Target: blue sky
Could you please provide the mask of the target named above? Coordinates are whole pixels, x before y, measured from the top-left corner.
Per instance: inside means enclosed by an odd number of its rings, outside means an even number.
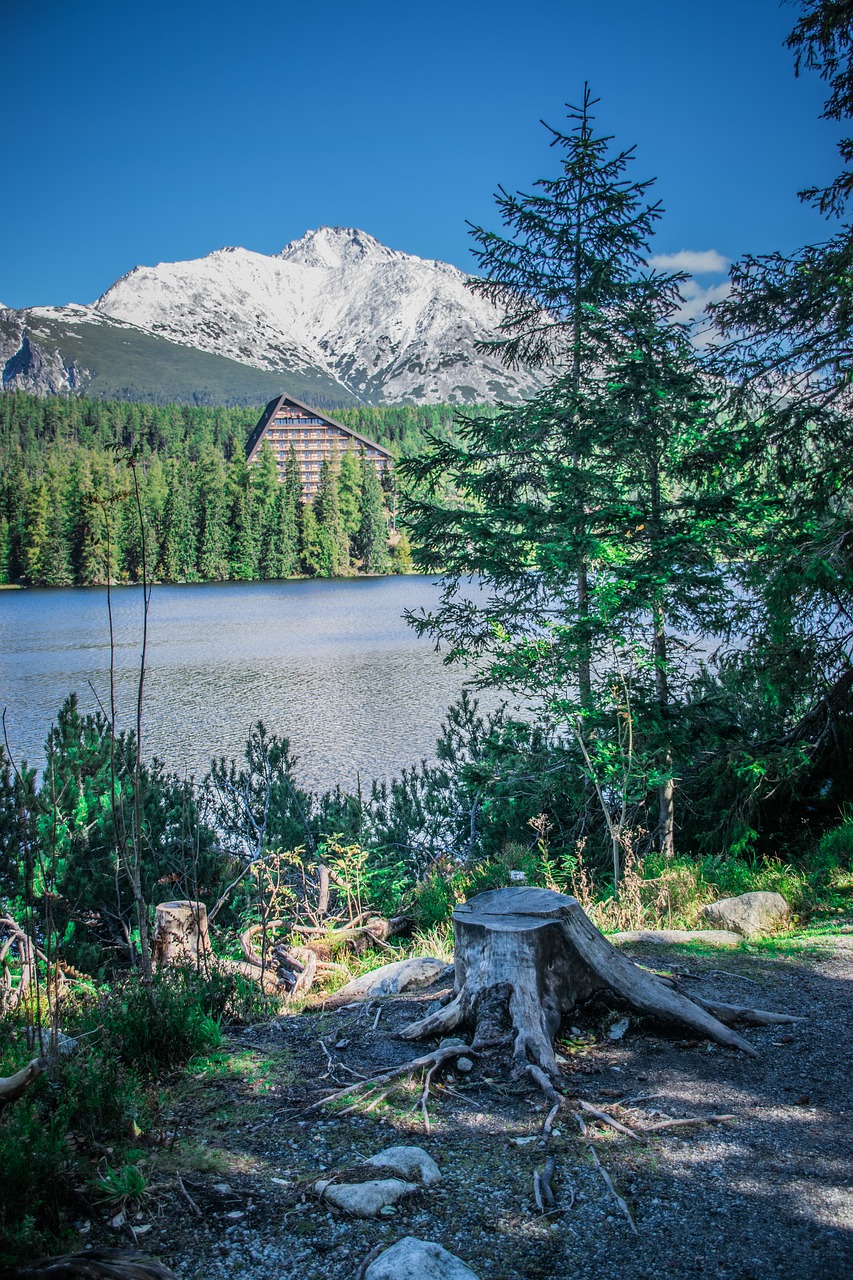
[[[654,177],[667,213],[659,225],[656,252],[712,251],[728,260],[748,251],[786,250],[825,235],[826,223],[795,199],[798,187],[825,181],[835,172],[835,128],[817,119],[825,92],[813,74],[796,79],[784,39],[796,21],[797,8],[777,0],[615,0],[595,8],[586,0],[436,0],[420,6],[374,0],[304,2],[157,0],[132,5],[100,0],[42,0],[4,5],[0,74],[6,123],[0,225],[0,301],[11,306],[91,301],[132,266],[201,256],[227,244],[272,254],[308,229],[325,224],[361,227],[392,247],[472,268],[466,220],[496,226],[493,196],[497,184],[522,190],[557,165],[539,118],[560,126],[566,101],[578,101],[585,78],[600,99],[599,122],[623,146],[637,144],[636,177]]]

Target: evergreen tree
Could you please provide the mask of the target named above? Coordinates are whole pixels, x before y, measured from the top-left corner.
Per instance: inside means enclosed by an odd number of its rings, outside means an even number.
[[[361,521],[362,473],[354,448],[350,445],[341,458],[338,478],[339,502],[344,528],[349,539],[353,539],[357,532]]]
[[[391,544],[390,552],[392,571],[397,574],[404,574],[410,572],[413,568],[413,558],[411,545],[405,529],[399,529],[396,541]]]
[[[280,484],[274,513],[275,549],[274,559],[271,563],[272,571],[269,576],[279,578],[287,578],[295,575],[299,567],[298,556],[297,508],[293,501],[291,489],[285,484]]]
[[[438,442],[432,454],[402,466],[417,484],[407,504],[407,523],[419,542],[418,563],[444,574],[442,601],[434,613],[413,620],[418,629],[448,643],[448,659],[479,660],[484,680],[525,695],[549,725],[558,725],[577,742],[576,766],[596,783],[612,839],[616,879],[621,833],[631,804],[643,805],[649,785],[659,791],[658,837],[666,853],[673,849],[672,629],[704,612],[715,616],[720,594],[713,533],[719,527],[713,494],[701,519],[685,488],[707,428],[707,400],[685,336],[671,324],[680,280],[641,270],[658,208],[644,202],[649,183],[629,183],[624,176],[630,153],[610,154],[610,140],[594,136],[588,91],[571,135],[553,134],[564,155],[561,177],[536,184],[541,194],[498,198],[512,240],[474,229],[490,277],[475,287],[509,310],[494,346],[506,360],[556,361],[548,387],[525,405],[460,420],[458,441]],[[638,661],[637,632],[641,626],[651,631],[644,659]],[[484,589],[473,596],[464,587],[474,574]]]
[[[360,520],[355,542],[355,550],[362,562],[362,570],[367,573],[388,573],[390,566],[388,548],[388,527],[384,507],[382,490],[375,465],[361,452],[361,485]]]
[[[472,234],[480,247],[474,253],[485,276],[471,286],[505,312],[495,339],[480,344],[512,367],[521,361],[555,371],[564,366],[575,422],[564,444],[577,470],[573,509],[568,515],[568,536],[574,556],[577,679],[583,705],[590,703],[592,650],[589,631],[588,540],[584,530],[587,504],[579,463],[585,448],[585,396],[591,384],[594,396],[597,371],[619,351],[621,318],[637,296],[637,272],[648,256],[650,237],[661,208],[645,203],[651,182],[628,182],[626,172],[634,151],[611,153],[611,138],[595,134],[592,110],[595,103],[586,84],[581,107],[568,111],[572,127],[568,135],[550,128],[552,146],[562,153],[561,172],[554,178],[537,180],[533,194],[509,194],[500,188],[496,200],[507,235],[473,227]]]
[[[40,585],[51,586],[61,586],[70,585],[73,580],[64,497],[61,477],[55,474],[50,477],[49,502],[49,509],[46,540],[40,564]]]
[[[184,582],[196,580],[196,523],[192,500],[191,468],[185,457],[173,463],[168,478],[168,495],[164,515],[164,531],[159,553],[158,572],[165,580],[172,582]]]
[[[313,503],[306,502],[301,505],[300,516],[300,560],[304,572],[310,576],[321,574],[324,563],[325,550],[314,510]]]
[[[281,488],[275,456],[269,443],[265,441],[253,466],[251,476],[252,516],[258,539],[258,575],[263,579],[277,578],[281,576],[281,557],[279,547],[279,526],[281,513],[279,498]]]
[[[11,559],[12,553],[10,529],[9,522],[5,515],[0,515],[0,584],[5,585],[11,583]]]
[[[197,511],[198,531],[198,574],[203,581],[224,581],[229,577],[226,478],[226,469],[220,453],[208,445],[203,451],[198,464]]]
[[[43,476],[30,484],[22,508],[22,527],[21,531],[22,555],[22,569],[24,578],[34,586],[42,583],[45,570],[49,533],[50,501],[48,488]]]
[[[319,534],[320,553],[319,576],[337,576],[346,573],[349,567],[349,544],[340,509],[337,476],[334,466],[327,459],[321,463],[317,494],[313,503]]]
[[[256,536],[252,518],[252,503],[249,488],[249,477],[244,454],[239,450],[231,460],[228,475],[229,510],[228,524],[230,533],[229,558],[231,578],[239,580],[253,580],[257,575],[257,563],[258,557]]]

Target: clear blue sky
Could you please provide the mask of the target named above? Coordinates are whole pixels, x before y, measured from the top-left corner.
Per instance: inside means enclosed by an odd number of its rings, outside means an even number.
[[[434,0],[421,6],[383,0],[250,0],[226,5],[216,0],[107,0],[10,0],[4,5],[0,76],[5,124],[0,207],[0,300],[8,306],[91,301],[132,266],[201,256],[226,244],[272,253],[307,229],[326,224],[361,227],[392,247],[472,268],[465,219],[496,226],[492,196],[497,184],[521,189],[556,168],[539,118],[560,125],[566,101],[577,101],[585,78],[600,98],[599,121],[622,145],[637,144],[636,176],[658,178],[656,193],[667,209],[655,246],[658,252],[713,249],[728,258],[822,238],[826,223],[795,200],[798,187],[828,179],[835,170],[835,128],[817,120],[824,88],[812,74],[797,80],[783,40],[797,19],[795,6],[775,0],[614,0],[596,7],[587,0]]]

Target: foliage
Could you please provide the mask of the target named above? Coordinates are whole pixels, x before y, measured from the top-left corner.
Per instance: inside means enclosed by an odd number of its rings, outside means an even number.
[[[99,584],[108,581],[140,580],[139,527],[125,458],[135,458],[155,576],[168,581],[271,579],[328,570],[329,544],[319,555],[310,538],[300,540],[301,487],[292,460],[283,485],[274,485],[274,457],[263,448],[250,480],[245,464],[245,444],[258,419],[259,409],[130,403],[55,397],[39,398],[19,391],[0,394],[0,584],[18,582],[47,586]],[[422,449],[427,429],[446,437],[452,430],[454,411],[450,406],[392,407],[343,411],[344,424],[388,444],[396,456],[408,456]],[[340,514],[347,543],[355,540],[364,517],[360,461],[350,449],[339,462]],[[381,536],[383,496],[377,513],[375,488],[371,488],[368,504],[374,539]],[[339,557],[347,559],[336,519],[327,514],[335,528]]]
[[[121,1062],[148,1077],[186,1065],[191,1059],[217,1047],[221,1036],[220,1015],[215,1012],[218,1001],[205,975],[199,975],[192,969],[168,968],[157,973],[149,990],[133,975],[115,981],[100,1013],[101,1025],[112,1054]]]

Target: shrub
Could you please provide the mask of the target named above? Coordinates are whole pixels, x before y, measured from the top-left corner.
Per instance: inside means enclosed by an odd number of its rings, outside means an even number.
[[[217,1048],[221,1040],[221,1014],[214,1016],[213,996],[218,994],[220,1007],[223,1002],[222,987],[213,988],[205,976],[187,968],[171,968],[157,973],[149,991],[135,974],[119,980],[101,1006],[100,1015],[106,1043],[120,1061],[150,1077],[181,1067],[191,1059]]]

